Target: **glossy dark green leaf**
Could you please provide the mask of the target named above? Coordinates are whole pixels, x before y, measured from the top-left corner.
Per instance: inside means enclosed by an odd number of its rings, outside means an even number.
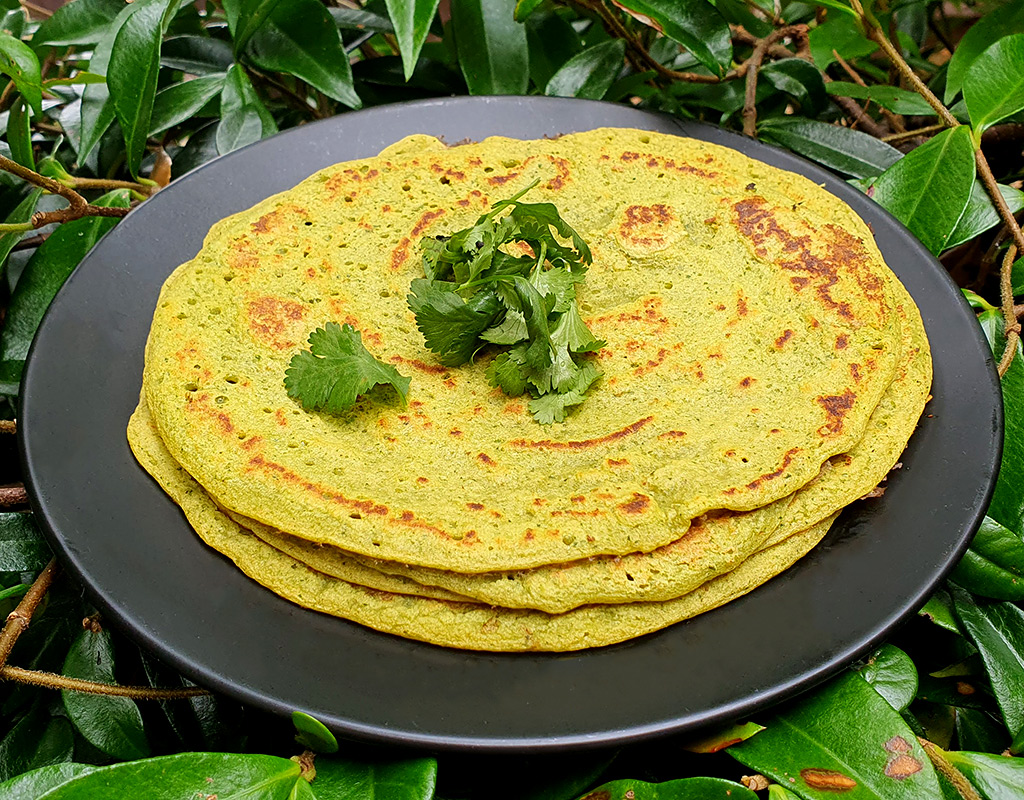
[[[0,796],[6,800],[36,800],[47,792],[65,783],[74,778],[95,770],[91,765],[68,762],[64,762],[31,770],[0,784]]]
[[[22,96],[37,114],[42,115],[42,92],[39,60],[33,51],[23,42],[7,33],[0,31],[0,72],[10,76],[15,86]]]
[[[859,670],[862,677],[897,711],[905,710],[917,694],[918,680],[917,671],[913,661],[905,652],[890,644],[885,644],[870,656],[866,664]]]
[[[768,800],[799,800],[799,796],[790,791],[790,790],[779,784],[770,784],[768,791]]]
[[[986,800],[1021,800],[1024,794],[1024,759],[985,753],[949,751],[944,756],[961,772],[965,775]]]
[[[974,538],[969,549],[950,575],[952,580],[969,591],[987,598],[1010,601],[1024,601],[1024,540],[1018,535],[987,516]]]
[[[579,800],[757,800],[756,794],[740,784],[719,778],[701,777],[695,777],[656,783],[650,783],[638,780],[618,780],[604,784],[584,796]]]
[[[338,30],[328,12],[319,0],[280,0],[264,23],[252,36],[249,53],[256,64],[264,69],[291,74],[303,80],[324,94],[352,108],[360,108],[361,102],[353,87],[351,67]]]
[[[155,135],[195,117],[222,91],[226,74],[213,74],[180,83],[174,83],[158,92],[155,98],[150,124],[150,136]]]
[[[975,176],[974,150],[969,129],[964,126],[942,132],[901,159],[883,173],[874,184],[873,198],[904,224],[927,248],[937,255],[943,250],[968,203]]]
[[[0,512],[0,572],[37,572],[46,566],[52,556],[51,552],[36,524],[32,513],[8,512]]]
[[[251,38],[266,23],[282,0],[224,0],[223,5],[233,40],[233,48],[236,56],[243,53]]]
[[[160,58],[162,65],[199,76],[214,74],[221,74],[227,71],[234,61],[230,45],[224,41],[207,36],[183,35],[168,37],[163,41]]]
[[[622,66],[625,53],[625,42],[620,39],[615,39],[591,47],[572,57],[552,76],[545,89],[545,94],[549,96],[574,97],[589,99],[602,99],[616,78]]]
[[[137,177],[150,129],[150,123],[156,91],[162,38],[176,4],[175,0],[160,0],[142,7],[125,21],[114,40],[107,72],[107,86],[125,139],[127,168],[133,177]]]
[[[965,76],[963,87],[964,98],[973,125],[978,136],[987,128],[1024,108],[1024,33],[1004,37],[993,44],[977,57]]]
[[[616,758],[618,751],[602,750],[559,754],[554,758],[548,757],[539,762],[532,761],[522,765],[513,778],[513,793],[516,800],[565,800],[579,796],[596,783]]]
[[[8,382],[20,381],[20,365],[24,360],[42,317],[54,296],[74,268],[102,235],[117,222],[114,218],[86,217],[60,225],[36,251],[25,268],[11,297],[3,330],[0,334],[0,359],[4,373],[1,377]],[[129,206],[129,194],[125,189],[108,193],[94,202],[99,205],[125,207]]]
[[[546,6],[528,15],[524,24],[526,30],[529,53],[529,64],[530,78],[538,88],[543,89],[560,67],[584,48],[579,35],[568,21],[559,14]]]
[[[984,683],[970,676],[939,678],[925,675],[920,677],[917,698],[937,707],[967,708],[985,711],[998,711],[992,695],[986,690]]]
[[[959,41],[947,66],[944,101],[947,107],[962,89],[965,76],[973,63],[992,43],[1005,35],[1024,32],[1024,0],[1014,0],[1004,5],[989,9],[970,27]]]
[[[229,69],[221,95],[221,119],[216,130],[216,146],[220,154],[224,154],[277,132],[276,124],[256,93],[242,67],[236,63]]]
[[[437,774],[437,764],[433,758],[425,758],[391,761],[357,761],[319,756],[315,762],[316,776],[312,783],[313,792],[318,800],[363,800],[367,798],[386,798],[390,800],[429,800],[433,797]]]
[[[33,189],[10,213],[4,221],[4,224],[21,224],[29,221],[35,211],[42,193],[42,189]],[[26,233],[13,232],[0,235],[0,278],[3,277],[6,266],[6,260],[12,249]]]
[[[999,214],[980,181],[975,181],[968,203],[961,218],[947,241],[946,247],[951,248],[968,241],[1000,223]],[[1000,192],[1013,214],[1024,208],[1024,192],[1009,186],[999,185]]]
[[[403,64],[406,80],[412,75],[440,0],[386,0],[387,10],[393,25]]]
[[[0,781],[6,781],[24,772],[71,760],[73,751],[73,738],[72,727],[65,718],[51,716],[44,703],[36,702],[24,716],[13,725],[0,742]]]
[[[736,723],[717,728],[709,733],[700,735],[696,738],[684,741],[682,745],[683,749],[696,753],[714,753],[743,741],[765,729],[763,726],[750,721],[742,723]]]
[[[952,592],[956,612],[969,638],[977,648],[985,665],[987,674],[1007,728],[1013,735],[1024,727],[1024,611],[1011,603],[976,601],[966,592],[954,586]]]
[[[77,0],[57,8],[51,16],[43,21],[33,36],[31,42],[33,46],[48,44],[52,46],[82,45],[95,44],[101,40],[102,36],[124,6],[123,0]]]
[[[923,97],[915,92],[888,85],[878,84],[865,87],[855,83],[836,81],[831,81],[827,87],[828,93],[832,95],[872,100],[882,107],[899,114],[929,116],[934,116],[935,112]]]
[[[66,783],[44,795],[39,800],[122,800],[129,798],[152,800],[178,800],[216,797],[220,800],[310,800],[314,797],[296,762],[275,756],[216,753],[183,753],[102,767]]]
[[[122,760],[143,758],[149,755],[149,747],[138,706],[129,698],[91,694],[66,690],[62,692],[65,710],[78,732],[91,744],[103,752]],[[97,632],[85,628],[71,646],[63,667],[63,675],[103,683],[114,683],[114,654],[109,632],[105,630]]]
[[[1019,535],[1024,535],[1024,351],[1018,342],[1017,352],[1001,382],[1004,412],[1004,441],[1000,470],[994,493],[987,512],[989,516]],[[978,320],[993,352],[996,362],[1001,358],[1005,345],[1003,318],[997,309],[979,314]]]
[[[299,744],[318,753],[324,753],[328,754],[338,752],[338,742],[332,732],[317,719],[301,711],[293,711],[291,716],[292,722],[297,732],[295,738]]]
[[[826,86],[818,69],[803,59],[795,58],[775,61],[761,69],[760,77],[767,81],[777,89],[793,97],[800,105],[802,113],[809,115],[819,113],[827,104]]]
[[[918,612],[920,616],[924,617],[938,626],[950,632],[960,634],[961,632],[959,625],[954,615],[952,600],[945,590],[940,589],[935,592]]]
[[[395,28],[387,16],[363,9],[340,6],[327,9],[338,28],[342,30],[348,30],[360,32],[380,32],[393,33]]]
[[[837,171],[859,178],[877,177],[901,158],[901,153],[889,145],[865,133],[813,120],[794,118],[779,118],[763,121],[757,130],[760,136],[781,145]]]
[[[525,28],[513,19],[515,0],[451,0],[452,24],[459,61],[470,95],[484,95],[525,94],[528,86],[529,70],[529,57]]]
[[[714,74],[724,74],[729,68],[732,58],[732,41],[728,24],[719,11],[708,0],[613,0],[614,4],[645,24],[654,28],[685,47],[706,67]]]
[[[839,795],[850,800],[933,800],[939,795],[939,786],[929,760],[902,718],[858,673],[848,672],[763,721],[767,729],[727,751],[740,762],[786,786],[805,798],[830,798]]]
[[[1008,737],[1005,728],[988,713],[977,709],[956,708],[956,728],[958,749],[965,750],[993,752],[1000,752],[1007,747]]]
[[[30,112],[23,98],[17,98],[11,108],[8,115],[6,135],[12,158],[20,164],[31,169],[35,169],[35,161],[31,138],[31,129]]]
[[[871,55],[878,48],[877,44],[867,38],[856,21],[850,14],[830,14],[824,23],[813,28],[809,34],[809,42],[812,58],[816,66],[822,70],[836,60],[833,51],[837,51],[845,59],[854,59]]]

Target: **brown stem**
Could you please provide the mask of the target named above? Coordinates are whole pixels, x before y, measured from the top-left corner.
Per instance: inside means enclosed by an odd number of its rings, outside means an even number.
[[[1001,379],[1010,367],[1016,354],[1017,346],[1020,339],[1021,326],[1017,318],[1016,309],[1013,303],[1012,280],[1012,268],[1018,248],[1012,243],[1004,256],[1000,275],[1002,310],[1004,321],[1004,329],[1006,337],[1005,348],[998,366],[998,373]]]
[[[64,676],[46,672],[25,669],[8,665],[0,668],[0,680],[8,680],[46,688],[75,691],[85,693],[112,696],[126,697],[136,700],[162,700],[181,699],[210,694],[207,690],[197,687],[189,687],[178,689],[170,689],[113,685]]]
[[[123,188],[149,195],[154,191],[156,187],[150,185],[129,181],[79,177],[72,177],[73,184],[76,189],[94,189],[108,191]]]
[[[758,74],[759,69],[769,47],[776,42],[788,36],[807,36],[807,25],[799,24],[779,28],[758,42],[747,64],[745,94],[745,101],[742,114],[744,122],[743,133],[751,137],[756,136],[756,124],[757,114],[755,105]]]
[[[28,628],[31,618],[42,599],[54,580],[59,568],[55,559],[51,559],[49,563],[37,577],[14,611],[9,614],[0,635],[0,668],[4,665],[18,638]]]
[[[889,143],[900,142],[922,136],[930,135],[944,130],[946,126],[943,122],[917,129],[904,131],[886,135],[881,137],[882,141]]]
[[[11,487],[4,487],[0,488],[0,507],[9,507],[24,504],[28,502],[28,497],[26,491],[23,486],[15,486]]]
[[[867,133],[879,139],[886,134],[885,129],[881,126],[864,111],[856,101],[849,97],[832,96],[831,99],[844,113],[849,118],[853,120]]]
[[[837,50],[833,49],[832,53],[837,62],[852,80],[859,86],[867,88],[866,82],[838,52]],[[889,123],[891,128],[899,133],[905,132],[905,127],[897,116],[887,109],[879,105],[880,111]]]
[[[0,434],[6,433],[9,434],[15,434],[17,430],[16,420],[0,420]]]
[[[943,750],[931,742],[921,737],[916,737],[935,768],[956,790],[964,800],[983,800],[964,775],[946,758]]]
[[[1000,190],[985,156],[979,147],[975,152],[975,157],[977,172],[1000,216],[1004,222],[1020,252],[1024,252],[1024,234],[1014,215],[1009,208]]]

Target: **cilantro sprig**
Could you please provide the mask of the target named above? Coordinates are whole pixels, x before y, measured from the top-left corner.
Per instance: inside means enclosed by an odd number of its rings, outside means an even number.
[[[487,344],[504,347],[487,368],[488,381],[511,397],[530,393],[530,410],[539,423],[563,422],[568,408],[582,403],[589,388],[601,374],[597,366],[582,356],[601,349],[606,343],[594,337],[579,313],[575,290],[583,281],[593,255],[586,243],[550,203],[524,203],[519,199],[535,186],[537,181],[511,198],[497,202],[471,226],[452,234],[421,241],[425,278],[412,280],[407,300],[428,348],[448,367],[468,363]],[[528,245],[528,252],[515,256],[513,246],[516,242]]]
[[[351,409],[359,397],[377,385],[391,385],[406,403],[411,379],[400,374],[393,366],[379,361],[368,352],[362,342],[361,334],[352,325],[329,322],[309,334],[310,350],[304,350],[293,356],[286,371],[285,384],[288,395],[297,400],[306,410],[322,410],[332,414],[341,414]]]

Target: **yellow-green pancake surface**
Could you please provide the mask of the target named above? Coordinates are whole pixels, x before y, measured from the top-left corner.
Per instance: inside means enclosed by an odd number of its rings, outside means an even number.
[[[733,571],[711,581],[683,597],[666,602],[587,606],[562,614],[548,614],[538,611],[495,608],[475,603],[447,601],[371,589],[320,573],[274,548],[243,529],[224,513],[167,451],[143,401],[129,421],[129,441],[138,459],[182,509],[192,526],[206,543],[228,557],[247,575],[283,597],[308,608],[348,619],[381,631],[449,647],[494,651],[569,651],[612,644],[664,628],[735,599],[783,571],[812,548],[826,533],[833,517],[750,558]]]
[[[789,495],[815,477],[826,460],[855,446],[896,371],[902,336],[896,306],[896,284],[863,222],[847,206],[811,182],[708,143],[634,130],[607,129],[530,143],[498,138],[455,148],[418,136],[370,159],[340,164],[213,227],[199,256],[175,271],[161,292],[147,349],[144,390],[161,436],[172,455],[222,507],[295,536],[388,561],[466,573],[517,570],[596,556],[646,552],[681,539],[691,519],[713,510],[751,511]],[[581,309],[594,333],[609,343],[596,357],[604,376],[563,425],[540,426],[520,398],[508,398],[485,381],[488,352],[458,370],[445,368],[425,348],[405,299],[411,279],[421,276],[419,239],[464,228],[496,201],[540,180],[524,200],[552,202],[591,245],[595,259],[580,294]],[[372,354],[414,378],[407,409],[385,391],[373,393],[343,418],[305,411],[284,392],[284,371],[311,331],[329,321],[355,325]]]

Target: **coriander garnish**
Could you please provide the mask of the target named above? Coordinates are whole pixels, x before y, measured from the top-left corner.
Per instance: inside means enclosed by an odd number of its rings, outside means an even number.
[[[324,326],[311,332],[309,338],[310,350],[300,352],[293,356],[286,371],[285,386],[289,396],[296,399],[308,410],[322,410],[332,414],[340,414],[352,409],[358,397],[379,384],[390,384],[400,395],[404,405],[409,390],[410,378],[403,376],[392,366],[375,359],[363,345],[360,333],[352,325],[329,322]]]
[[[471,360],[478,350],[489,344],[507,347],[490,364],[486,374],[492,386],[500,387],[509,397],[531,393],[530,409],[538,423],[564,422],[567,407],[578,405],[601,371],[580,355],[598,350],[606,344],[594,337],[578,312],[575,285],[582,283],[593,256],[585,242],[550,203],[523,203],[518,200],[536,185],[537,181],[513,197],[498,202],[470,228],[422,242],[425,278],[412,280],[408,302],[428,348],[439,355],[443,365],[457,366]],[[517,242],[528,245],[533,255],[513,255],[499,248]],[[554,234],[572,243],[562,244]]]

